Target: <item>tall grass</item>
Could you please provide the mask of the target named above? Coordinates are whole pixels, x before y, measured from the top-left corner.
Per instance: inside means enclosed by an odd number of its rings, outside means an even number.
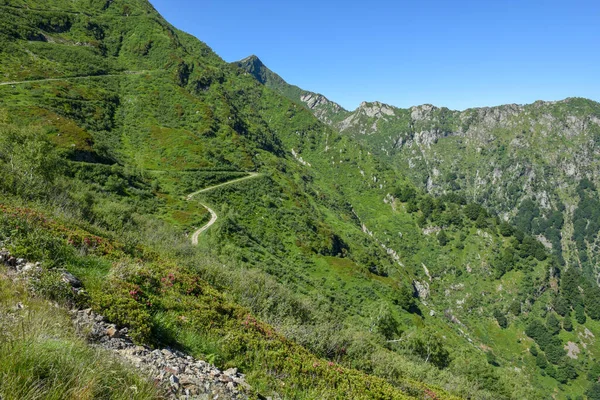
[[[149,380],[120,362],[107,351],[91,347],[77,336],[66,311],[59,309],[47,301],[28,297],[22,287],[15,285],[0,273],[0,398],[5,400],[68,399],[156,399],[162,398],[159,392]]]

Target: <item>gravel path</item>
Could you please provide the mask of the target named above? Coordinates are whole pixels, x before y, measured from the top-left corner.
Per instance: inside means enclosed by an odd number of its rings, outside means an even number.
[[[217,188],[236,183],[246,180],[255,178],[261,176],[260,173],[250,172],[248,176],[236,179],[223,183],[205,188],[189,194],[186,198],[189,201],[195,196],[199,194],[204,193]],[[209,222],[194,232],[191,239],[193,245],[197,245],[199,235],[201,234],[213,225],[217,221],[218,217],[215,211],[203,203],[199,203],[204,207],[210,212],[211,218]]]

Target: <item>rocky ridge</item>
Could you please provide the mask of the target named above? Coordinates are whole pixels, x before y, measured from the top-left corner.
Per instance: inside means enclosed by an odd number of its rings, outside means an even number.
[[[90,309],[70,309],[73,322],[77,330],[90,344],[110,351],[126,363],[139,370],[162,388],[167,399],[187,400],[228,399],[234,400],[249,399],[247,393],[252,389],[235,367],[224,371],[211,364],[194,358],[180,351],[168,348],[153,349],[147,346],[136,345],[130,338],[126,327],[119,327],[110,323],[101,315]],[[39,278],[46,272],[39,263],[31,263],[24,259],[15,257],[3,248],[0,252],[0,264],[8,268],[7,275],[10,279],[31,282]],[[66,271],[61,271],[61,279],[77,295],[85,295],[85,290],[80,280]]]

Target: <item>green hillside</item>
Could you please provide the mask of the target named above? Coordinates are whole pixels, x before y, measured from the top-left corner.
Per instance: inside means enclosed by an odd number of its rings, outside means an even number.
[[[0,161],[2,201],[0,240],[10,251],[54,269],[62,266],[81,278],[90,296],[83,302],[130,331],[140,343],[172,346],[225,367],[239,367],[257,395],[290,398],[546,399],[551,395],[564,399],[592,393],[598,373],[599,290],[579,269],[563,267],[561,253],[547,251],[527,227],[509,225],[461,191],[432,197],[392,158],[380,157],[370,144],[320,122],[308,108],[277,93],[277,76],[261,75],[262,67],[255,58],[243,61],[256,69],[251,73],[221,60],[203,43],[167,24],[145,0],[85,1],[72,2],[0,1]],[[202,203],[219,216],[194,247],[188,237],[212,217]],[[260,175],[185,198],[190,193],[245,176],[252,171]],[[583,182],[581,197],[593,201],[593,186]],[[563,349],[570,341],[580,352],[570,359]],[[323,109],[337,111],[334,104],[323,102]],[[307,95],[292,88],[285,95]]]
[[[325,110],[312,107],[303,91],[289,89],[294,87],[280,79],[266,79],[265,84],[310,109],[322,121],[357,140],[379,157],[391,163],[397,170],[410,177],[415,185],[437,196],[449,193],[455,193],[487,207],[522,230],[538,236],[561,259],[561,263],[578,267],[592,279],[597,279],[598,251],[597,235],[600,228],[596,203],[592,199],[598,185],[598,146],[600,142],[600,104],[587,99],[571,98],[557,102],[539,102],[523,106],[514,104],[488,108],[470,109],[460,112],[428,105],[402,109],[377,102],[363,103],[355,111],[350,112],[330,106]],[[261,75],[268,77],[275,75],[262,64]],[[239,64],[248,70],[248,65]]]

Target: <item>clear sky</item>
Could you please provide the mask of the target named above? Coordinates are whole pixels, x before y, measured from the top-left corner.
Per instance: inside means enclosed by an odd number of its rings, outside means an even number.
[[[159,12],[172,24],[205,42],[226,61],[236,61],[254,53],[270,68],[289,82],[305,89],[321,93],[352,111],[360,102],[377,100],[400,107],[429,103],[454,109],[510,103],[528,103],[538,100],[556,100],[576,96],[600,100],[600,0],[410,0],[341,1],[337,0],[150,0]]]

